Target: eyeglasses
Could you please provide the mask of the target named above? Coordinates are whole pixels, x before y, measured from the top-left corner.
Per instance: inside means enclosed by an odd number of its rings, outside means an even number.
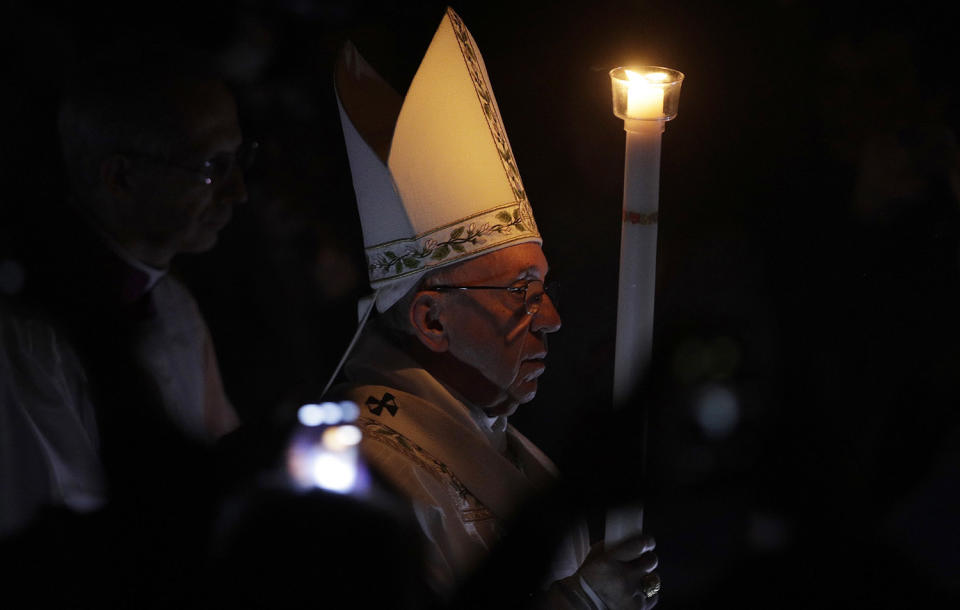
[[[128,155],[151,161],[155,163],[179,169],[200,176],[205,185],[210,185],[224,181],[232,172],[237,167],[244,172],[248,171],[253,163],[260,144],[256,141],[246,141],[236,151],[220,153],[206,160],[200,166],[184,164],[162,157],[139,153],[127,153]]]
[[[536,315],[541,309],[544,295],[550,298],[552,303],[557,307],[559,287],[557,280],[551,280],[545,284],[540,280],[528,280],[523,285],[501,286],[454,286],[448,285],[430,286],[425,289],[439,292],[458,290],[464,291],[475,290],[503,290],[521,298],[527,315]]]

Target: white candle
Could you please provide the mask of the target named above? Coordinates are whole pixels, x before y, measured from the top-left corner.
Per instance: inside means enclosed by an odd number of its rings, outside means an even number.
[[[654,318],[661,138],[664,127],[663,121],[637,121],[626,135],[625,166],[622,217],[620,269],[618,287],[618,306],[614,372],[614,408],[623,408],[628,405],[651,358]]]
[[[635,120],[626,135],[625,172],[621,236],[621,248],[615,352],[613,397],[615,409],[637,408],[631,401],[652,356],[654,317],[661,136],[664,129],[664,121]],[[609,549],[629,537],[643,533],[643,512],[641,503],[608,510],[605,529],[605,543]],[[639,480],[643,473],[635,473]]]
[[[653,339],[661,136],[665,122],[675,116],[679,84],[684,75],[672,70],[650,67],[639,72],[620,68],[611,71],[614,99],[614,114],[625,121],[626,141],[621,238],[621,249],[614,373],[613,401],[616,409],[637,408],[632,401],[640,380],[651,360]],[[613,508],[608,512],[605,531],[605,544],[611,548],[619,542],[643,531],[643,505],[637,504]],[[645,446],[645,439],[637,439]],[[634,475],[642,478],[643,472]]]

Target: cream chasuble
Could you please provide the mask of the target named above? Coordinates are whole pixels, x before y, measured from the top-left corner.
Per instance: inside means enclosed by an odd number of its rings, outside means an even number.
[[[491,420],[482,414],[474,414],[440,382],[369,327],[344,370],[353,382],[334,389],[333,395],[356,402],[362,411],[358,422],[365,434],[360,448],[366,460],[413,501],[415,513],[422,531],[431,544],[428,552],[429,578],[441,594],[447,593],[484,558],[502,534],[502,527],[526,499],[555,482],[558,472],[549,458],[519,432],[498,418]],[[589,539],[585,528],[579,528],[561,547],[548,580],[559,580],[576,572],[589,550]],[[497,448],[499,438],[506,449],[506,455]]]

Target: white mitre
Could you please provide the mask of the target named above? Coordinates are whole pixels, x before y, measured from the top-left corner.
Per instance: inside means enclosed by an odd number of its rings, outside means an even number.
[[[448,9],[403,100],[364,60],[352,44],[346,44],[336,71],[337,96],[362,227],[371,287],[375,290],[377,310],[384,312],[412,288],[426,271],[460,262],[502,248],[526,242],[542,243],[516,164],[482,58],[469,31],[454,10]]]

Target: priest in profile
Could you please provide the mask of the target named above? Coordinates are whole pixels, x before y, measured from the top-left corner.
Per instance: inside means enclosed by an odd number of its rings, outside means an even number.
[[[337,93],[361,222],[373,296],[361,306],[361,330],[343,368],[348,381],[333,388],[329,395],[359,404],[363,457],[412,503],[427,546],[427,577],[441,598],[448,598],[501,541],[505,526],[525,502],[553,486],[559,474],[549,458],[507,422],[510,414],[535,396],[548,354],[548,336],[561,328],[561,319],[550,296],[549,266],[483,61],[472,36],[456,13],[448,8],[404,99],[391,89],[349,43],[337,65]],[[567,535],[551,564],[550,575],[534,603],[549,607],[592,608],[651,608],[657,603],[660,584],[652,538],[637,535],[613,549],[591,549],[585,526]]]

